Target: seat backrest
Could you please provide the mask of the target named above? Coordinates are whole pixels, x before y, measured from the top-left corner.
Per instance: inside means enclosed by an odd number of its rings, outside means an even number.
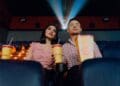
[[[120,60],[120,41],[97,41],[97,43],[102,54],[104,58],[119,58]]]
[[[83,80],[81,81],[83,86],[120,86],[120,59],[107,58],[103,58],[101,59],[94,59],[85,61],[81,66],[81,73],[80,71],[81,75],[80,73],[81,77],[79,79]]]
[[[0,60],[0,86],[43,86],[43,72],[42,67],[39,63],[31,61],[15,61],[7,60],[9,61],[5,60]]]
[[[120,60],[120,48],[118,47],[111,47],[103,49],[103,57],[106,58],[114,58],[112,57],[116,58],[119,58]]]

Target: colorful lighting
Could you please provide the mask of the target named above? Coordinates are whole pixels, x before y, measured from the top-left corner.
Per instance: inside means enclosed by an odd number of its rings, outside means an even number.
[[[73,0],[47,0],[49,4],[49,3],[55,14],[56,15],[60,23],[61,23],[61,27],[62,27],[62,29],[67,29],[67,25],[70,19],[76,17],[76,15],[78,14],[78,12],[80,12],[82,9],[87,1],[86,0],[74,0],[74,1]],[[66,10],[63,8],[66,7],[66,6],[63,6],[63,4],[61,4],[65,2],[67,6]],[[69,6],[69,5],[72,5],[72,6]],[[67,13],[67,14],[64,14],[64,13]],[[70,2],[70,4],[68,4]],[[64,12],[67,11],[67,12]],[[64,4],[65,5],[65,4]]]

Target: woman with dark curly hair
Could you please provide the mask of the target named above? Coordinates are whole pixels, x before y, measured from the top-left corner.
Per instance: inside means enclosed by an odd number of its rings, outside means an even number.
[[[30,44],[30,48],[29,49],[26,58],[25,56],[25,60],[31,60],[35,61],[40,62],[40,63],[43,67],[45,70],[45,86],[53,86],[54,78],[55,78],[54,75],[55,75],[54,70],[54,58],[52,52],[52,48],[53,44],[57,44],[58,38],[58,31],[56,26],[51,24],[49,25],[48,25],[42,33],[40,40],[40,42],[33,42]]]

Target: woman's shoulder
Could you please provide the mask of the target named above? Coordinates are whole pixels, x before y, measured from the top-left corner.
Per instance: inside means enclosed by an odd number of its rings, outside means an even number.
[[[37,48],[42,47],[43,44],[39,43],[41,42],[33,42],[29,45],[33,48]]]
[[[40,42],[32,42],[30,45],[30,46],[35,45],[40,45]]]

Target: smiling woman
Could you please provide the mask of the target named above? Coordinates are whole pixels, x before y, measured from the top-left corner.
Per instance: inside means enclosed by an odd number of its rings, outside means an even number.
[[[56,44],[57,42],[57,37],[58,33],[57,28],[55,25],[48,25],[43,32],[40,40],[40,44],[39,42],[32,42],[30,45],[30,47],[27,53],[27,57],[26,55],[25,60],[31,60],[39,62],[43,66],[45,75],[44,78],[45,76],[45,86],[52,86],[50,84],[53,86],[54,86],[53,84],[56,84],[54,82],[55,75],[54,68],[55,64],[54,61],[55,63],[54,59],[52,49],[53,44]]]

